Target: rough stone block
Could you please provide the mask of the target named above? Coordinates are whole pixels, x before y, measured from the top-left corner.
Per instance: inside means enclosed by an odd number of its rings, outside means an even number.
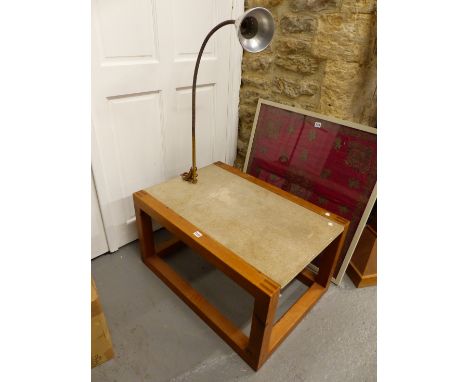
[[[246,72],[242,77],[242,85],[248,86],[252,86],[264,90],[270,88],[271,84],[271,81],[266,78],[257,74]]]
[[[342,0],[341,12],[360,13],[372,13],[376,11],[376,0]]]
[[[293,79],[289,79],[282,77],[274,77],[272,89],[275,93],[284,95],[290,98],[295,98],[303,95],[312,96],[316,94],[318,90],[318,85],[314,82],[309,80],[305,80],[299,81]]]
[[[258,91],[255,89],[243,87],[241,87],[240,92],[240,99],[243,105],[256,107],[259,98],[266,98],[267,94],[266,92],[262,91]]]
[[[315,58],[301,55],[297,54],[298,55],[289,55],[285,56],[279,55],[274,62],[278,66],[287,70],[304,74],[313,74],[317,72],[319,68],[319,61]]]
[[[275,49],[280,52],[286,54],[292,54],[311,55],[311,42],[302,39],[286,38],[278,38],[275,42]]]
[[[362,68],[363,73],[362,77],[362,81],[360,85],[358,85],[359,90],[355,95],[353,102],[353,120],[366,125],[376,127],[377,125],[377,69],[376,56],[374,56],[370,62],[366,66]]]
[[[240,153],[238,152],[234,163],[234,167],[238,168],[238,169],[242,170],[244,165],[245,159],[246,158],[238,154]]]
[[[286,15],[281,18],[280,23],[281,30],[286,33],[314,32],[317,27],[317,22],[316,18],[306,16],[298,15]]]
[[[255,55],[251,54],[244,54],[243,62],[242,64],[244,71],[266,72],[270,69],[274,56],[270,54],[264,54],[260,53]]]
[[[248,142],[239,138],[237,142],[238,154],[239,154],[244,157],[245,157],[247,152],[248,146]]]
[[[313,54],[319,57],[359,62],[363,62],[367,58],[369,44],[374,26],[375,16],[371,14],[328,14],[320,16],[319,25],[312,46],[312,50]]]
[[[315,98],[298,99],[293,106],[302,109],[312,111],[317,111],[318,109],[318,103]]]
[[[353,100],[356,92],[360,91],[359,87],[363,72],[361,65],[358,63],[342,61],[337,61],[329,60],[326,65],[324,77],[322,81],[320,103],[320,111],[321,113],[345,119],[352,119],[353,109]]]
[[[252,128],[252,124],[246,123],[245,121],[241,123],[240,124],[238,138],[245,142],[247,142],[249,141]]]
[[[315,12],[320,11],[333,11],[337,10],[340,4],[341,0],[291,0],[290,5],[291,9],[295,12],[311,11]]]
[[[239,107],[239,120],[251,125],[252,125],[254,120],[256,111],[256,107],[249,106],[241,104]]]

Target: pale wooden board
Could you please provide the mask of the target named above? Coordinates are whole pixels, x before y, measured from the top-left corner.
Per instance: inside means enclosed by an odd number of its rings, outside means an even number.
[[[183,181],[179,176],[164,183],[146,189],[147,192],[187,220],[198,227],[201,232],[208,235],[225,246],[254,267],[283,287],[291,281],[343,231],[343,226],[314,212],[300,206],[253,183],[215,165],[211,165],[199,170],[198,183],[194,184]]]

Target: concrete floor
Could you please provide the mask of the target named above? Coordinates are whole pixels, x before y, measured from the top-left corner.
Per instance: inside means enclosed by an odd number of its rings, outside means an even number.
[[[138,242],[133,242],[114,253],[103,255],[92,261],[92,271],[111,333],[116,358],[92,369],[92,381],[97,382],[152,381],[189,382],[266,381],[314,381],[353,382],[376,381],[376,287],[356,289],[346,276],[340,288],[332,284],[329,290],[263,366],[258,372],[254,372],[247,364],[140,261]],[[229,279],[186,247],[166,259],[212,303],[248,334],[253,301],[251,297]],[[306,288],[295,280],[282,293],[278,315],[282,314]],[[168,235],[163,231],[157,231],[156,240]]]

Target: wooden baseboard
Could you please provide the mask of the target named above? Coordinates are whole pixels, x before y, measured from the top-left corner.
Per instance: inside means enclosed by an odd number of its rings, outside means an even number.
[[[377,285],[377,274],[365,275],[365,276],[360,273],[358,269],[354,266],[352,262],[351,261],[347,269],[347,273],[357,288],[360,288]]]

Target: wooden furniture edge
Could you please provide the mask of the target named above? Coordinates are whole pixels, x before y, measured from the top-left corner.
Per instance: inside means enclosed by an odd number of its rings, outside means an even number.
[[[315,281],[315,275],[307,266],[303,271],[296,276],[296,280],[297,279],[305,285],[310,287]]]
[[[377,232],[375,228],[371,225],[370,224],[366,224],[366,228],[374,235],[377,237]]]
[[[352,238],[351,242],[345,255],[342,262],[334,282],[338,285],[340,284],[343,278],[347,268],[357,246],[359,240],[364,230],[373,207],[375,204],[377,196],[377,183],[376,183],[369,198],[369,199],[362,216]]]
[[[214,163],[215,165],[243,178],[284,198],[307,209],[336,222],[337,223],[343,225],[349,224],[348,220],[325,209],[285,191],[275,186],[246,173],[245,173],[234,167],[228,165],[219,161]]]
[[[346,272],[352,281],[356,288],[360,288],[364,287],[373,286],[377,285],[377,274],[366,275],[362,275],[359,271],[354,265],[351,260],[346,271]]]
[[[142,210],[152,218],[158,221],[167,229],[187,245],[192,248],[204,258],[214,265],[229,277],[254,296],[265,293],[271,296],[277,291],[281,289],[280,285],[259,271],[240,257],[178,214],[145,191],[141,190],[133,194],[134,203],[136,207]],[[198,238],[192,234],[196,231],[200,231],[204,235]]]

